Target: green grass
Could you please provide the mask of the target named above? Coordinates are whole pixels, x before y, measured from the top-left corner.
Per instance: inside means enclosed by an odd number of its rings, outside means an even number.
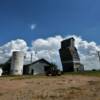
[[[80,75],[91,76],[95,76],[100,77],[100,71],[85,71],[83,72],[67,72],[63,74],[66,75]]]
[[[50,78],[57,78],[61,76],[51,76],[53,77],[42,75],[23,75],[21,76],[2,76],[1,75],[0,80],[4,79],[17,80],[29,79],[36,78],[47,78],[45,79]],[[62,75],[77,75],[90,76],[95,76],[100,77],[100,71],[86,71],[82,72],[67,72]]]
[[[45,78],[47,76],[41,75],[18,75],[20,76],[16,75],[17,76],[7,75],[9,76],[5,75],[7,76],[2,76],[1,75],[0,80],[4,79],[15,80],[21,80],[26,79],[39,78],[44,77]]]

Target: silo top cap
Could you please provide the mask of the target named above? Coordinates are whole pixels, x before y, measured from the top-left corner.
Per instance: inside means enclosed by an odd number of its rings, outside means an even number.
[[[67,39],[66,39],[61,42],[67,41],[70,41],[71,40],[75,41],[76,40],[72,37]]]
[[[16,54],[24,54],[24,52],[22,51],[14,51],[11,53]]]
[[[75,40],[72,36],[71,38],[63,40],[61,43],[61,47],[63,48],[68,47],[75,44],[74,43]]]

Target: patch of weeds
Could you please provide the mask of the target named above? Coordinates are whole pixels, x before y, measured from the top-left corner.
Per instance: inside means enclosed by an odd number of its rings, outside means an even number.
[[[17,80],[30,79],[34,77],[32,76],[12,76],[10,80]]]
[[[55,91],[61,93],[59,92],[63,93],[61,92],[66,92],[68,90],[65,88],[58,88],[60,89],[56,89]]]
[[[79,87],[70,87],[67,89],[72,90],[81,90],[81,88]]]
[[[50,95],[49,98],[54,99],[56,99],[58,97],[54,95]]]
[[[3,96],[4,94],[5,93],[0,93],[0,96]]]
[[[94,85],[100,83],[97,81],[88,81],[89,85]]]
[[[69,87],[68,90],[69,95],[73,95],[74,96],[76,94],[80,94],[81,92],[81,88],[79,87]]]

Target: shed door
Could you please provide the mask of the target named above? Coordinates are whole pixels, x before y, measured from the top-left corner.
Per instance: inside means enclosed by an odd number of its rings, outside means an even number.
[[[34,69],[31,70],[31,75],[34,75]]]

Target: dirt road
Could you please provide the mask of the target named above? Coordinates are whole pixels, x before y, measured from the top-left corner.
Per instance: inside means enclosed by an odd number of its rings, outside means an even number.
[[[93,77],[77,75],[64,75],[66,76],[53,77],[49,77],[43,76],[39,77],[39,76],[31,78],[12,77],[5,78],[1,77],[0,80],[0,100],[100,100],[100,78],[98,77]]]

